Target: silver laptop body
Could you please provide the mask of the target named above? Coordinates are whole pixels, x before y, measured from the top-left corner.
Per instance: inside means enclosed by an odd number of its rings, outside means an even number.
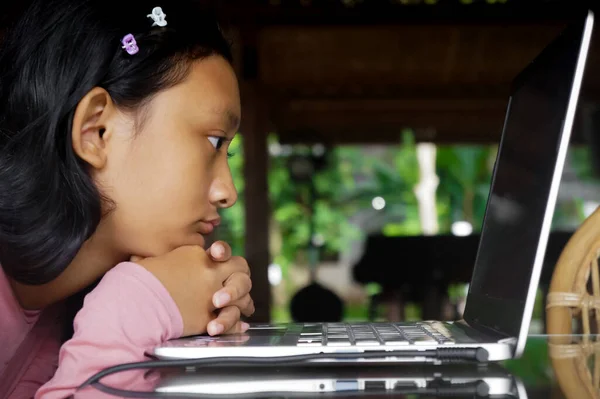
[[[315,324],[253,325],[246,334],[220,337],[196,336],[169,341],[153,349],[149,354],[162,359],[184,359],[238,357],[264,358],[294,356],[316,362],[440,362],[461,360],[496,361],[520,357],[525,346],[561,177],[569,143],[593,28],[594,14],[588,11],[579,22],[571,25],[557,38],[514,80],[495,166],[473,274],[463,320],[452,322],[425,321],[414,323],[335,323]]]
[[[204,396],[233,398],[240,397],[255,397],[270,394],[279,397],[314,397],[315,393],[322,397],[331,394],[337,397],[358,392],[380,394],[392,392],[399,395],[426,395],[430,397],[446,396],[461,397],[494,397],[528,399],[522,382],[500,366],[491,365],[487,367],[431,366],[427,367],[378,367],[365,369],[348,367],[256,368],[233,368],[224,373],[222,369],[203,369],[196,371],[167,371],[162,373],[155,387],[155,392],[166,394],[190,395],[190,397],[200,397]]]

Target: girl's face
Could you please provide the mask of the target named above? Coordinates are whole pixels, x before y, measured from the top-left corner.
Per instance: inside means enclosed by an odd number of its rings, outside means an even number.
[[[237,195],[228,164],[227,149],[239,126],[241,110],[238,85],[233,69],[225,59],[214,56],[194,63],[188,77],[181,83],[156,95],[148,105],[135,116],[117,112],[107,124],[104,148],[106,160],[102,168],[93,168],[92,175],[102,194],[114,202],[114,209],[104,217],[99,229],[104,237],[109,237],[113,247],[121,253],[142,256],[158,256],[183,245],[205,245],[205,238],[219,222],[218,209],[230,207],[237,201]]]

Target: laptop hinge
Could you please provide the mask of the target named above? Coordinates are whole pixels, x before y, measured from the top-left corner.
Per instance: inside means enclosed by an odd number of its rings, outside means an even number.
[[[505,342],[509,343],[513,340],[516,341],[516,337],[511,337],[506,334],[493,329],[488,327],[477,324],[471,324],[463,319],[455,322],[455,324],[469,328],[487,336],[488,336],[495,341],[500,342]]]
[[[509,337],[499,340],[498,342],[502,344],[516,345],[517,341],[517,338],[513,337]]]

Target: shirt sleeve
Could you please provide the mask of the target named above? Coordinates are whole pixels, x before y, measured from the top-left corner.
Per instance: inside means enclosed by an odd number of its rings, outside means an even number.
[[[120,364],[148,360],[144,353],[149,349],[167,340],[180,337],[183,331],[183,321],[177,306],[168,292],[156,277],[141,266],[127,261],[118,265],[107,273],[95,289],[85,298],[83,307],[75,317],[73,338],[63,345],[60,351],[58,368],[53,378],[37,391],[35,398],[51,399],[68,397],[74,393],[76,388],[94,374],[106,368]],[[133,381],[139,379],[139,374],[133,371],[108,376],[101,382],[119,388],[129,389]]]

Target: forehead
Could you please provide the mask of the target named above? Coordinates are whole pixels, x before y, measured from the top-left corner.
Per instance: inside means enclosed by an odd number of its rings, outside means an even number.
[[[229,128],[237,129],[241,112],[238,82],[232,67],[226,60],[218,56],[212,56],[207,58],[194,62],[188,75],[182,82],[158,95],[154,100],[152,106],[157,113],[188,121],[193,124],[198,124],[205,120],[221,124],[236,125]]]

